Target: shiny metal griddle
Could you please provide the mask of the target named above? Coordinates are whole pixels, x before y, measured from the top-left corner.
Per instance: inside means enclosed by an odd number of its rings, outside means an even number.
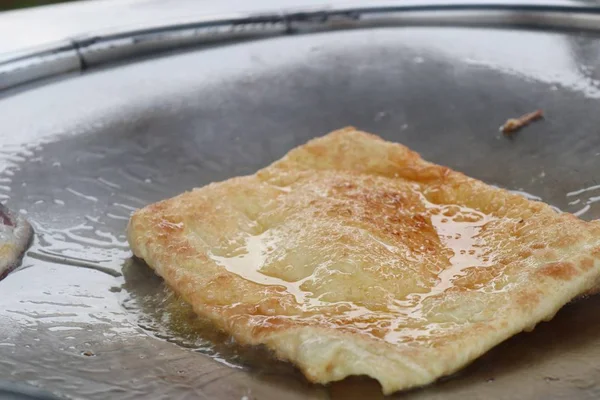
[[[211,182],[256,171],[308,139],[350,124],[414,148],[427,159],[451,167],[486,182],[540,198],[564,211],[579,212],[584,219],[600,218],[600,135],[600,69],[600,40],[594,31],[505,29],[386,25],[352,30],[332,30],[227,43],[133,62],[93,68],[81,75],[10,90],[0,101],[2,119],[0,197],[9,207],[26,215],[36,230],[35,243],[26,256],[22,268],[0,282],[0,378],[37,387],[61,396],[89,399],[123,398],[244,399],[374,399],[382,397],[377,383],[365,378],[352,378],[326,387],[310,384],[288,364],[273,359],[265,349],[243,349],[200,319],[164,289],[162,281],[141,263],[131,260],[124,234],[128,216],[135,208]],[[501,344],[460,373],[423,389],[397,394],[394,398],[423,399],[502,398],[598,398],[600,361],[600,297],[592,296],[564,307],[554,319]],[[540,108],[545,111],[545,119],[506,139],[497,130],[507,119]]]

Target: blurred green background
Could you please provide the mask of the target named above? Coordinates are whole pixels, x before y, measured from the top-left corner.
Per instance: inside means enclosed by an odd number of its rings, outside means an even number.
[[[22,8],[31,7],[42,5],[52,4],[70,1],[77,1],[75,0],[0,0],[0,11],[3,11]]]

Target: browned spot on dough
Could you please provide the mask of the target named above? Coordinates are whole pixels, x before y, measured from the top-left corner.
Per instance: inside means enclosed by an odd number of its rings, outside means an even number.
[[[314,146],[307,146],[306,149],[312,154],[318,157],[322,157],[327,155],[328,151],[326,147],[317,145],[312,145]]]
[[[512,259],[511,257],[503,257],[498,260],[498,264],[505,266],[511,263]]]
[[[535,243],[531,245],[531,248],[534,249],[542,249],[546,247],[547,246],[543,243]]]
[[[593,267],[594,263],[593,259],[589,258],[584,258],[580,263],[581,267],[584,271],[588,271],[589,270]]]
[[[533,254],[531,250],[523,250],[519,252],[519,257],[523,258],[527,258],[531,256]]]
[[[576,244],[580,239],[578,236],[574,235],[563,235],[565,236],[560,236],[553,244],[552,243],[553,247],[558,247],[562,248],[572,246]]]
[[[596,258],[600,258],[600,246],[596,246],[598,247],[594,247],[591,251],[591,255],[595,257]]]
[[[539,295],[533,292],[524,292],[520,294],[519,294],[517,298],[517,303],[523,308],[530,308],[536,305],[539,301]]]
[[[210,283],[219,287],[226,287],[232,284],[235,278],[231,275],[233,274],[225,273],[219,273],[221,274],[214,275]]]
[[[547,264],[536,271],[537,274],[550,277],[555,279],[564,280],[569,280],[577,275],[577,271],[573,263],[569,262],[556,262]]]

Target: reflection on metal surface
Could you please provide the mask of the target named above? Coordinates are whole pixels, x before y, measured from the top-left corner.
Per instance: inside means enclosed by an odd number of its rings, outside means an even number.
[[[523,189],[566,211],[579,211],[590,199],[600,195],[595,176],[600,168],[598,98],[589,94],[590,79],[598,80],[596,67],[582,74],[579,64],[592,65],[600,45],[595,35],[475,29],[406,28],[327,32],[323,34],[291,36],[183,54],[109,69],[3,98],[0,103],[5,135],[0,135],[0,199],[28,216],[40,233],[22,267],[0,283],[0,374],[11,381],[25,381],[64,395],[94,399],[190,396],[237,400],[248,394],[263,399],[377,398],[381,390],[369,380],[353,379],[325,387],[310,385],[288,368],[278,375],[277,370],[282,364],[258,361],[264,369],[254,367],[256,360],[205,326],[194,328],[198,322],[185,305],[167,302],[162,282],[140,265],[124,264],[130,256],[123,235],[131,210],[209,182],[254,172],[295,146],[332,129],[351,124],[408,145],[430,159],[499,186]],[[598,389],[596,372],[600,366],[599,297],[593,297],[570,305],[553,320],[498,347],[458,375],[426,389],[403,394],[406,399],[496,398],[506,394],[506,388],[540,397],[559,398],[593,397]],[[511,140],[500,137],[496,128],[509,116],[540,107],[549,117]],[[592,202],[582,218],[600,218],[600,203]],[[241,368],[231,368],[204,355],[209,354]],[[520,41],[512,50],[505,42]]]

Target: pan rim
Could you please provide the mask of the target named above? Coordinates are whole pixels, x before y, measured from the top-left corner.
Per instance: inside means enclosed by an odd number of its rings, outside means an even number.
[[[69,38],[40,47],[10,53],[0,57],[0,94],[10,89],[32,83],[38,83],[72,73],[79,73],[112,63],[126,61],[133,62],[137,57],[158,55],[168,51],[275,37],[341,30],[354,30],[385,27],[431,27],[435,26],[538,30],[566,30],[596,33],[600,32],[600,7],[562,3],[523,3],[475,1],[444,4],[433,0],[422,2],[411,1],[350,6],[305,7],[281,12],[243,13],[215,16],[201,16],[184,20],[148,22],[142,25],[118,27]]]

